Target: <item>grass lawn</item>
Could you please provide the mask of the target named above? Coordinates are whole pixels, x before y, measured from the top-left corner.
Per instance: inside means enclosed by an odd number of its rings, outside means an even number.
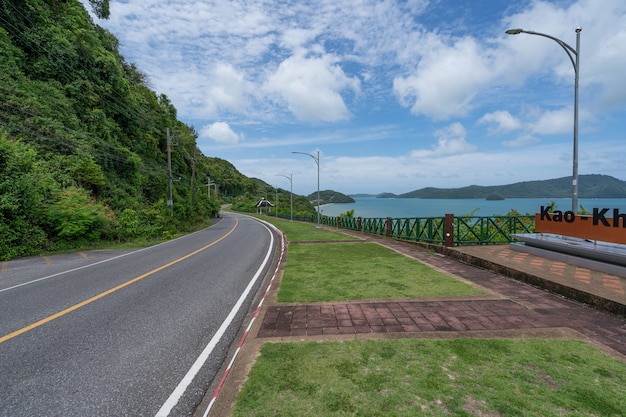
[[[349,240],[358,240],[358,238],[342,233],[330,231],[323,228],[318,228],[312,223],[299,222],[286,220],[269,216],[257,215],[252,216],[258,218],[274,225],[280,229],[285,234],[287,241],[291,242],[298,241],[316,241]]]
[[[513,416],[624,416],[626,408],[626,364],[609,357],[585,342],[566,340],[520,339],[511,340],[497,339],[484,340],[472,339],[438,340],[401,339],[395,340],[359,341],[315,343],[265,343],[239,395],[233,413],[233,417],[272,416],[480,416],[484,417]]]
[[[455,296],[479,294],[480,290],[423,264],[375,243],[337,243],[289,244],[287,260],[277,297],[278,302],[312,302],[368,299],[375,298],[409,298]]]

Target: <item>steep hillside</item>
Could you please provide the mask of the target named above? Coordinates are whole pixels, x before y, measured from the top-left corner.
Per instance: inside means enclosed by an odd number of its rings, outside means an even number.
[[[227,161],[202,155],[196,144],[196,131],[177,119],[177,111],[165,95],[158,95],[149,88],[146,75],[119,54],[117,38],[94,23],[78,0],[0,0],[0,236],[0,260],[37,253],[45,250],[74,247],[99,240],[120,240],[169,236],[217,214],[219,207],[214,190],[217,185],[218,196],[235,196],[256,191],[254,183],[242,175]],[[105,18],[108,14],[108,0],[89,0],[97,13]],[[213,183],[211,199],[207,192],[208,178]],[[171,169],[168,169],[168,150],[171,150]],[[168,147],[168,130],[172,145]]]

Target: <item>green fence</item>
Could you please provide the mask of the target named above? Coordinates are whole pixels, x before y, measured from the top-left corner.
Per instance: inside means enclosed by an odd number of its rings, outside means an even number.
[[[446,236],[449,232],[452,237],[447,243],[457,246],[466,245],[504,244],[515,240],[511,235],[525,233],[534,233],[535,227],[535,215],[515,216],[496,216],[488,217],[466,216],[457,217],[450,215],[446,217],[412,218],[351,218],[331,217],[321,215],[320,224],[366,233],[386,236],[401,239],[442,245],[446,244]],[[316,223],[318,217],[314,214],[303,216],[294,216],[294,220],[304,221]],[[446,218],[451,223],[446,225]]]

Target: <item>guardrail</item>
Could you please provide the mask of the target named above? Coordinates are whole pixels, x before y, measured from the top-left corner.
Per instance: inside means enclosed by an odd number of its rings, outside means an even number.
[[[325,225],[373,234],[408,240],[448,246],[503,244],[515,241],[512,235],[520,233],[534,233],[535,227],[535,215],[511,216],[495,216],[489,217],[467,216],[456,217],[447,213],[445,217],[411,218],[353,218],[321,216],[320,223]],[[309,215],[294,215],[294,220],[313,222],[317,221],[316,213]],[[284,215],[278,214],[283,218],[289,218]]]

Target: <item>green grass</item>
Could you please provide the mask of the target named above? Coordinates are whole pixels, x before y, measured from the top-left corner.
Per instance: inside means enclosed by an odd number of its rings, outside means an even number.
[[[409,298],[455,296],[479,294],[480,290],[423,264],[375,243],[320,243],[316,244],[289,244],[287,260],[277,297],[278,302],[311,302],[387,298]]]
[[[451,340],[400,339],[392,340],[313,343],[266,343],[239,394],[233,413],[233,417],[274,416],[482,416],[486,417],[533,416],[623,416],[626,409],[626,364],[611,358],[590,345],[580,341],[534,339],[496,340],[459,339]]]
[[[308,223],[296,222],[268,216],[256,216],[277,226],[287,237],[289,243],[287,261],[277,298],[278,302],[313,302],[385,298],[413,298],[472,295],[482,293],[478,289],[378,244],[359,242],[357,238],[341,233],[327,230]],[[338,240],[353,240],[356,242],[331,242]]]
[[[270,216],[260,215],[252,216],[258,218],[274,225],[280,229],[285,234],[287,241],[291,242],[300,241],[306,241],[313,242],[339,240],[359,240],[358,238],[342,233],[332,231],[322,228],[318,228],[312,223],[292,221],[287,220]]]

